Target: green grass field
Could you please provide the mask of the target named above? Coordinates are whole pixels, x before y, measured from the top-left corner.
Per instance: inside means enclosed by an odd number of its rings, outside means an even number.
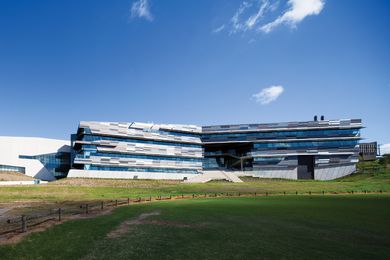
[[[31,234],[20,243],[12,246],[0,246],[0,259],[7,259],[142,259],[297,259],[390,259],[390,195],[340,195],[338,196],[281,196],[246,198],[224,198],[166,201],[120,207],[111,214],[90,219],[74,220],[50,228],[44,232]],[[143,213],[157,213],[143,220],[129,222],[125,225],[126,221],[137,219]]]
[[[245,183],[214,182],[203,184],[187,184],[179,182],[171,181],[131,180],[106,180],[84,179],[65,179],[50,183],[47,185],[4,187],[0,187],[0,202],[31,201],[42,201],[46,202],[65,201],[77,201],[111,199],[144,196],[170,195],[189,194],[218,193],[222,192],[263,193],[267,192],[272,193],[295,193],[297,190],[299,193],[316,192],[333,192],[362,191],[366,190],[371,191],[381,191],[390,192],[390,169],[384,169],[378,172],[374,173],[357,174],[336,180],[328,181],[301,181],[270,179],[244,179]]]

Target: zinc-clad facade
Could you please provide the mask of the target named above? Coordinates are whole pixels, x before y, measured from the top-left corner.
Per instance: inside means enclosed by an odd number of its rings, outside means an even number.
[[[358,145],[362,124],[360,119],[348,119],[262,124],[248,124],[207,126],[137,123],[89,122],[80,122],[77,134],[72,136],[72,145],[74,151],[72,155],[72,168],[68,176],[73,177],[173,179],[189,179],[208,170],[226,170],[236,172],[240,175],[247,175],[256,177],[300,179],[333,179],[350,174],[355,171],[359,150]]]

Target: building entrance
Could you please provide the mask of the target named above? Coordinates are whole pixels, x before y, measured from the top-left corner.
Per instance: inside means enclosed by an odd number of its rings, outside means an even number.
[[[314,179],[314,170],[315,160],[314,156],[305,155],[303,156],[298,156],[298,170],[297,175],[298,179]]]

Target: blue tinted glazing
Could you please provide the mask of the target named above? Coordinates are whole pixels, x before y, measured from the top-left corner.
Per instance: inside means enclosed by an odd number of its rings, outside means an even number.
[[[18,172],[24,174],[25,172],[25,168],[23,167],[14,166],[6,165],[0,165],[0,171],[7,172]]]
[[[80,140],[85,141],[95,141],[104,140],[120,142],[137,143],[155,144],[160,145],[178,146],[183,147],[188,147],[201,148],[201,145],[185,143],[168,142],[164,141],[156,141],[140,139],[122,138],[104,136],[94,135],[84,135],[82,139]]]
[[[162,160],[177,161],[182,162],[180,161],[201,162],[202,162],[202,158],[198,158],[178,157],[158,156],[148,155],[131,154],[113,153],[94,152],[91,152],[87,153],[81,153],[76,156],[76,158],[85,158],[83,159],[89,158],[92,156],[101,157],[122,158],[128,158],[143,159]]]
[[[359,136],[359,129],[339,129],[337,130],[317,130],[295,131],[284,131],[266,132],[244,133],[238,133],[204,134],[202,136],[202,140],[207,141],[213,139],[232,139],[236,140],[257,139],[262,139],[285,138],[297,138],[326,137],[349,136]]]
[[[143,168],[123,167],[101,166],[97,165],[85,165],[85,169],[88,170],[95,170],[114,171],[127,171],[146,172],[156,172],[181,173],[185,173],[196,174],[200,173],[196,170],[188,169],[180,169],[160,168]]]
[[[254,146],[255,149],[283,149],[304,148],[310,148],[314,149],[321,148],[333,148],[354,147],[358,144],[358,140],[352,140],[348,141],[317,141],[291,142],[269,143],[255,143]]]
[[[48,171],[52,173],[54,177],[65,177],[67,174],[70,168],[70,153],[58,152],[60,153],[55,153],[39,155],[31,156],[24,155],[20,155],[19,158],[24,159],[32,159],[39,160],[44,166]]]

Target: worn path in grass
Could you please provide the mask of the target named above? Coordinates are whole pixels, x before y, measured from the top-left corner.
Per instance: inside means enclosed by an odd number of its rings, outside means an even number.
[[[245,198],[224,198],[166,201],[121,207],[114,210],[112,214],[89,219],[71,221],[53,227],[43,232],[30,235],[17,245],[0,247],[0,255],[2,259],[45,259],[49,258],[66,259],[231,259],[259,259],[264,258],[283,259],[390,259],[390,195],[356,195],[340,196],[292,196]]]

